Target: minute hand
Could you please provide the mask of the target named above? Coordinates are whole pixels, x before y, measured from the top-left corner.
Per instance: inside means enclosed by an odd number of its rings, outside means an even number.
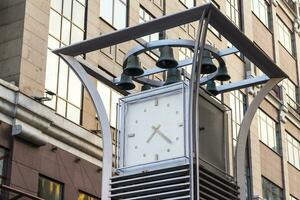
[[[172,141],[164,134],[159,130],[157,130],[157,133],[163,137],[169,144],[172,144]]]

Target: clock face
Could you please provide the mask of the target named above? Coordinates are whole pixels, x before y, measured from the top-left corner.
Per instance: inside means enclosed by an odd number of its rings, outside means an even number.
[[[127,104],[127,108],[125,112],[124,139],[125,144],[124,151],[124,164],[126,167],[155,162],[181,157],[185,155],[184,113],[183,92],[178,90],[177,92],[169,93],[146,99],[142,99],[132,103]]]

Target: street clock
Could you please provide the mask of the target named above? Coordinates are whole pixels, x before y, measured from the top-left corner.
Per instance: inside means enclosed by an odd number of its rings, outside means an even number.
[[[139,172],[162,168],[170,166],[175,166],[189,163],[189,158],[187,119],[187,113],[188,85],[183,82],[178,83],[146,91],[136,94],[127,96],[120,99],[119,110],[119,124],[118,147],[118,161],[119,171],[122,173]]]

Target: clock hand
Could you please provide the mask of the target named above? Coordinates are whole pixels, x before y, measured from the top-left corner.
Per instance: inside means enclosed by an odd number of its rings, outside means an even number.
[[[156,132],[163,137],[169,144],[172,144],[172,141],[164,134],[159,130]]]
[[[158,127],[152,126],[152,128],[154,131],[150,136],[147,141],[148,144],[157,132],[160,127],[160,125],[156,126]]]

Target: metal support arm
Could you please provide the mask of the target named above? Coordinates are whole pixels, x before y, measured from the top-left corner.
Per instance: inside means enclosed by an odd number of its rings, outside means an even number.
[[[95,86],[81,64],[77,61],[74,57],[60,54],[61,58],[68,64],[82,82],[90,96],[95,108],[101,128],[103,145],[102,171],[106,173],[102,173],[102,197],[101,199],[105,200],[109,200],[110,183],[110,179],[112,175],[112,141],[109,122],[107,114],[102,100]]]
[[[263,87],[258,94],[253,100],[248,108],[241,125],[240,128],[238,136],[235,158],[236,166],[236,175],[238,184],[240,188],[240,199],[242,200],[246,199],[246,193],[245,195],[246,188],[245,181],[246,183],[245,170],[245,156],[247,140],[250,131],[250,127],[255,114],[261,103],[267,94],[271,91],[274,86],[280,82],[283,78],[271,78]]]

